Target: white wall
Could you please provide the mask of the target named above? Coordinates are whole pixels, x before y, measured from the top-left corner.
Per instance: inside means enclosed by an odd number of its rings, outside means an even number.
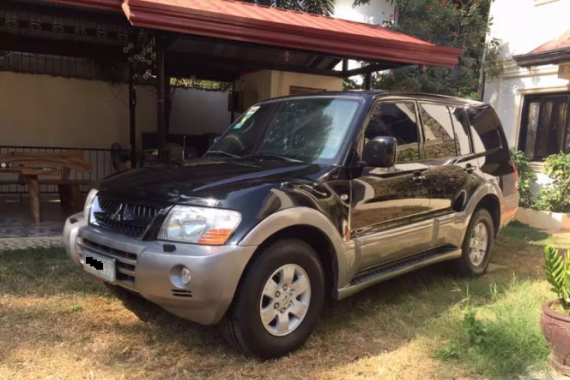
[[[542,66],[530,69],[519,68],[513,59],[513,55],[526,54],[543,44],[559,36],[569,29],[568,15],[570,15],[570,0],[497,0],[492,3],[491,12],[493,23],[491,30],[491,36],[502,40],[501,50],[501,58],[505,66],[504,74],[499,78],[485,85],[484,100],[492,105],[496,109],[503,124],[510,146],[517,146],[524,95],[570,91],[569,80],[558,79],[558,65]]]
[[[118,142],[126,149],[129,145],[129,128],[128,85],[111,85],[106,82],[37,75],[0,72],[0,145],[25,146],[43,146],[97,148],[110,148],[111,144]],[[172,133],[199,134],[212,132],[221,133],[230,125],[230,114],[227,110],[228,92],[203,91],[192,89],[177,89],[174,94],[170,128]],[[138,144],[140,148],[141,132],[156,132],[156,92],[154,88],[140,86],[137,90],[136,124]]]
[[[562,34],[570,28],[569,18],[570,12],[570,0],[495,0],[491,6],[491,14],[493,18],[491,30],[491,35],[502,40],[502,58],[510,58],[514,55],[525,54]]]
[[[128,87],[124,85],[111,85],[105,82],[63,78],[43,75],[20,74],[0,71],[0,145],[44,146],[98,148],[109,148],[115,141],[127,148],[129,141]],[[137,127],[138,132],[154,130],[156,123],[156,105],[154,92],[147,89],[138,90]]]
[[[383,21],[389,19],[390,15],[395,15],[396,4],[391,4],[390,0],[371,0],[369,5],[363,5],[353,8],[353,0],[336,0],[334,17],[353,21],[377,24],[382,24]]]

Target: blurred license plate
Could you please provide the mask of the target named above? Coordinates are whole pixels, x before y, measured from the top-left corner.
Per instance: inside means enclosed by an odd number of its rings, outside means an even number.
[[[90,253],[84,253],[84,270],[89,273],[94,275],[106,281],[113,283],[115,282],[116,275],[115,268],[115,259],[107,258],[96,254]]]

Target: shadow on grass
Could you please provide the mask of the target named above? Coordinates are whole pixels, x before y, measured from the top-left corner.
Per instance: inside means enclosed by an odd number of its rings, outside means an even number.
[[[291,365],[308,379],[350,365],[360,358],[380,356],[399,349],[419,337],[431,334],[444,339],[451,335],[448,330],[461,333],[461,321],[447,322],[447,316],[452,309],[464,306],[467,296],[474,307],[492,305],[497,299],[509,293],[514,274],[534,281],[542,279],[537,272],[528,271],[517,262],[512,262],[508,269],[476,279],[465,279],[447,275],[446,265],[437,265],[372,287],[342,302],[328,301],[317,330],[303,348],[290,357],[264,362],[243,356],[229,347],[216,327],[196,325],[171,315],[158,306],[144,300],[132,309],[146,323],[108,323],[100,327],[93,321],[82,321],[92,326],[88,333],[104,338],[107,331],[122,336],[118,341],[109,341],[107,351],[89,354],[104,367],[114,363],[126,368],[144,367],[158,378],[175,378],[182,369],[193,377],[225,378],[232,373],[245,373],[244,377],[284,377]],[[0,253],[0,292],[7,292],[19,297],[30,295],[44,296],[89,293],[96,295],[106,294],[101,285],[92,281],[70,264],[62,250],[37,250],[26,252]],[[507,227],[499,241],[494,254],[505,261],[511,260],[516,254],[504,248],[511,246],[517,251],[522,236],[532,236],[532,242],[540,243],[548,239],[547,235],[520,225]],[[54,317],[41,310],[36,312],[16,307],[10,307],[6,310],[7,320],[30,324],[45,319],[48,323]],[[73,334],[47,330],[44,335],[22,336],[10,343],[12,350],[18,347],[18,342],[43,341],[49,344],[55,337]],[[520,335],[496,334],[501,340],[501,347],[520,347]],[[506,366],[497,370],[498,378],[510,378],[515,373],[525,375],[526,367],[514,368]],[[530,253],[524,260],[538,267],[541,258],[540,247],[534,246],[528,249]],[[139,353],[126,352],[119,342],[137,337]],[[465,356],[460,365],[478,372],[485,373],[476,363],[477,358]],[[59,315],[70,322],[58,325],[59,330],[73,325],[73,313]],[[515,350],[500,358],[507,361],[510,355],[519,355]],[[179,368],[172,368],[171,362],[179,363]],[[442,324],[437,329],[432,326]]]

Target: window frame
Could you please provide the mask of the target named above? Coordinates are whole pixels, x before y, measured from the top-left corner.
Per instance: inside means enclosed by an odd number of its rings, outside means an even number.
[[[365,142],[366,129],[368,128],[371,118],[376,107],[382,104],[407,103],[412,103],[414,106],[414,112],[416,119],[416,123],[418,134],[417,150],[419,159],[414,161],[405,162],[408,163],[418,162],[422,160],[424,140],[423,129],[420,116],[418,111],[418,104],[415,99],[405,98],[391,98],[389,99],[383,98],[378,100],[373,101],[365,118],[358,142],[358,156],[362,158]],[[401,164],[403,163],[395,163],[395,165]]]

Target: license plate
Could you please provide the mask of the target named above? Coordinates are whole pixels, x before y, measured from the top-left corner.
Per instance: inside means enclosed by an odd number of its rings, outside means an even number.
[[[113,283],[115,282],[116,275],[115,268],[115,259],[111,259],[97,254],[89,253],[84,253],[84,264],[83,266],[85,271],[98,277],[106,281]]]

